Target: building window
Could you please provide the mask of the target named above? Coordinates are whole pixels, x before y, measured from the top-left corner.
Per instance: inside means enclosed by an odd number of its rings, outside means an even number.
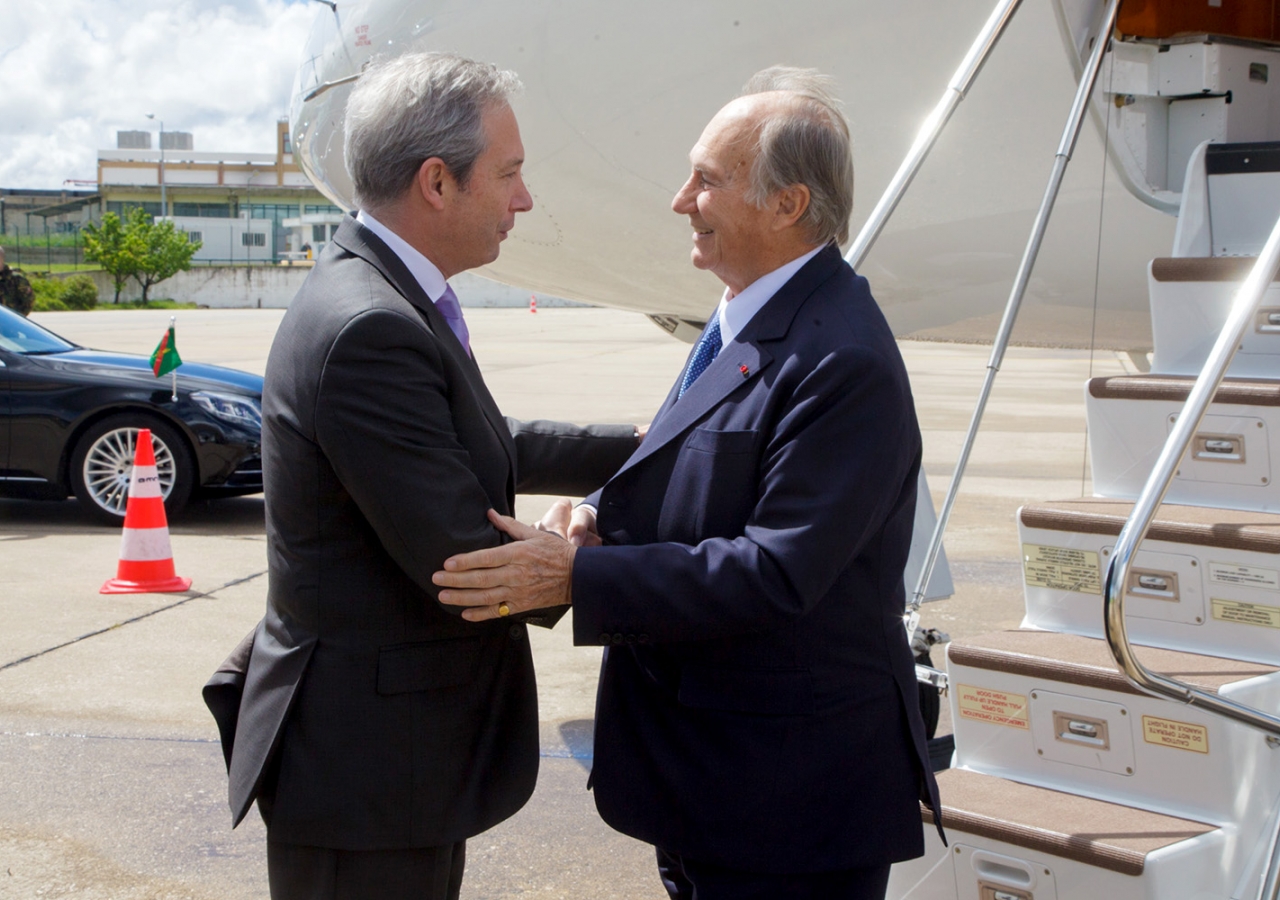
[[[203,235],[201,231],[189,231],[188,234],[189,243],[203,243]]]
[[[271,219],[277,221],[287,218],[299,216],[299,206],[295,204],[245,204],[252,219]]]
[[[129,210],[140,207],[149,215],[153,217],[162,215],[161,203],[157,202],[137,202],[107,201],[107,212],[115,214],[123,219],[128,215]]]
[[[262,232],[244,232],[241,236],[241,240],[242,246],[249,247],[266,247],[266,234]]]
[[[331,204],[307,204],[304,208],[305,214],[341,214],[344,212],[341,208]]]
[[[224,203],[209,203],[173,202],[174,216],[189,217],[222,218],[229,218],[233,216],[230,207]]]

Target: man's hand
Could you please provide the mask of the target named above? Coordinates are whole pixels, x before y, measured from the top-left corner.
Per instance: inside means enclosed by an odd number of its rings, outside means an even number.
[[[465,607],[461,616],[470,621],[481,621],[501,617],[500,607],[505,607],[508,615],[542,608],[567,605],[571,603],[571,575],[576,546],[554,534],[524,525],[514,519],[489,510],[487,515],[494,526],[515,539],[512,543],[453,556],[445,561],[444,570],[434,573],[432,582],[445,588],[438,596],[441,603]]]
[[[542,519],[535,526],[536,530],[554,534],[568,541],[575,546],[598,546],[602,543],[597,531],[595,510],[589,506],[574,506],[569,498],[560,498],[554,502]]]

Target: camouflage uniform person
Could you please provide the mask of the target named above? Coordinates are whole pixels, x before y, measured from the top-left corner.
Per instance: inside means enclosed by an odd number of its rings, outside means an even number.
[[[4,248],[0,247],[0,303],[24,316],[28,315],[34,306],[35,298],[34,292],[26,277],[14,271],[6,264]]]

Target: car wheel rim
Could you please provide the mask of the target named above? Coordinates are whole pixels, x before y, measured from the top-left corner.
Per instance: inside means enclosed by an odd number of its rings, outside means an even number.
[[[114,514],[125,515],[129,486],[139,428],[118,428],[105,433],[91,445],[85,457],[83,468],[84,482],[89,494],[98,505]],[[152,439],[162,497],[167,499],[172,489],[175,478],[175,463],[172,452],[153,432]]]

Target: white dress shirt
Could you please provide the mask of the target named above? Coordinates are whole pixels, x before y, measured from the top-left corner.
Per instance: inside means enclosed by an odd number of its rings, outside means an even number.
[[[357,221],[380,238],[404,264],[417,281],[432,302],[436,303],[446,290],[447,283],[439,269],[427,258],[402,238],[377,220],[365,210],[360,210],[356,217]]]
[[[759,311],[804,265],[824,248],[819,247],[764,275],[749,285],[738,295],[730,297],[728,287],[724,292],[718,308],[722,346],[727,346],[746,326]]]

